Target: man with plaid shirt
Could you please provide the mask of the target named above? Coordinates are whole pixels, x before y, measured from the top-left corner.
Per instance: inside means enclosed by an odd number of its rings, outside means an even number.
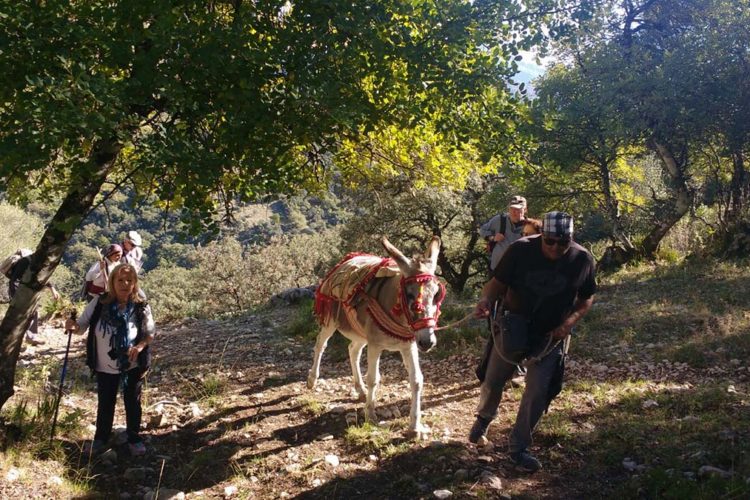
[[[573,219],[569,214],[562,212],[550,212],[544,215],[541,235],[524,238],[512,244],[494,270],[493,276],[484,287],[475,311],[477,317],[487,317],[491,306],[500,297],[503,301],[502,310],[497,315],[501,322],[504,315],[513,315],[527,325],[526,341],[529,347],[524,357],[546,355],[527,365],[526,384],[515,423],[510,436],[510,458],[520,468],[531,473],[541,469],[541,464],[528,450],[532,442],[532,432],[551,401],[561,390],[566,343],[573,327],[590,309],[595,291],[595,268],[592,256],[587,250],[573,241]],[[491,353],[485,377],[482,383],[476,420],[470,432],[469,441],[475,443],[484,437],[491,421],[496,416],[504,387],[514,373],[515,365],[505,356],[498,353],[499,347]],[[552,339],[551,349],[542,353],[550,335]]]

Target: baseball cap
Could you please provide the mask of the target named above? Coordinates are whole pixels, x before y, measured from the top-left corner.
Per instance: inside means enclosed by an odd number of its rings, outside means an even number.
[[[523,197],[518,195],[514,195],[510,200],[509,205],[510,208],[525,208],[527,205],[527,200]]]

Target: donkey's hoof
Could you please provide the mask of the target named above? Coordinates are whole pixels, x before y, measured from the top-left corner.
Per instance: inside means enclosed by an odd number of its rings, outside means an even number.
[[[413,428],[409,428],[406,433],[407,437],[412,438],[419,441],[425,440],[429,438],[432,431],[428,426],[422,425],[421,424]]]
[[[309,390],[313,390],[315,387],[317,380],[317,379],[311,376],[309,376],[307,380],[307,387]]]
[[[363,390],[361,391],[355,388],[350,391],[350,396],[354,399],[360,401],[365,401],[366,399],[366,392]]]
[[[366,408],[365,411],[365,420],[370,423],[376,423],[378,422],[378,418],[374,408]]]

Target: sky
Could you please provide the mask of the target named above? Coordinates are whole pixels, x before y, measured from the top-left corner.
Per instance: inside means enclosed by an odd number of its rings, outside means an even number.
[[[524,51],[520,51],[523,58],[522,60],[518,62],[519,73],[515,78],[519,83],[524,82],[528,85],[530,84],[532,80],[541,75],[545,72],[545,68],[539,65],[534,61],[535,57],[533,53]],[[543,65],[548,63],[548,60],[541,60]]]

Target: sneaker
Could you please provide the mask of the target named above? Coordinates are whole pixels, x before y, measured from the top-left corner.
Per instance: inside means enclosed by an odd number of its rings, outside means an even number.
[[[146,447],[144,441],[140,441],[135,443],[129,443],[129,451],[132,456],[141,456],[146,454]]]
[[[469,436],[469,442],[476,444],[482,437],[486,436],[487,431],[491,421],[490,419],[487,419],[478,415],[470,431]]]
[[[516,466],[519,469],[526,472],[533,473],[541,469],[542,465],[538,459],[525,450],[517,452],[510,453],[510,459]]]
[[[106,446],[104,442],[100,440],[94,440],[92,441],[86,441],[83,446],[82,453],[88,455],[95,455],[99,454],[103,452]]]
[[[127,431],[123,429],[123,430],[120,431],[115,433],[114,438],[114,442],[116,446],[120,446],[123,445],[128,442],[128,436]]]

